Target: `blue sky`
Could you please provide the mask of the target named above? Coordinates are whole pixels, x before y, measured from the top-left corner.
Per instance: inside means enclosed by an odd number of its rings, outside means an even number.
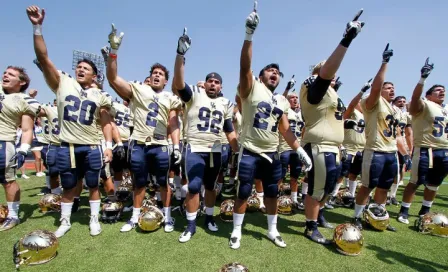
[[[27,68],[32,80],[31,87],[39,90],[38,100],[45,103],[51,101],[54,95],[47,87],[40,72],[32,63],[34,56],[32,37],[32,28],[25,11],[28,5],[35,4],[46,9],[46,16],[43,28],[43,34],[47,44],[50,57],[59,69],[72,73],[72,53],[74,49],[96,53],[106,44],[112,21],[125,34],[118,58],[119,75],[128,80],[143,80],[154,62],[159,62],[173,70],[178,38],[184,26],[188,27],[188,33],[192,39],[192,45],[186,57],[186,81],[191,84],[204,79],[207,73],[214,71],[222,74],[224,95],[233,101],[239,76],[239,58],[245,32],[245,19],[253,7],[253,0],[232,0],[222,1],[208,0],[180,1],[176,0],[154,1],[91,1],[37,1],[10,1],[3,7],[1,19],[3,41],[0,45],[0,58],[3,69],[8,65],[18,65]],[[428,55],[435,64],[435,69],[427,81],[427,88],[436,83],[445,84],[448,67],[446,24],[446,13],[448,1],[440,0],[417,1],[391,0],[364,1],[344,0],[337,1],[285,0],[259,0],[258,10],[261,21],[254,37],[253,69],[257,74],[264,65],[273,62],[278,62],[285,76],[276,91],[282,91],[293,73],[300,84],[308,75],[309,66],[327,58],[340,41],[346,24],[360,8],[365,8],[361,19],[367,22],[363,30],[352,44],[338,73],[344,83],[339,92],[345,103],[349,103],[367,80],[375,75],[381,63],[381,55],[387,41],[394,50],[386,80],[395,82],[397,94],[410,97],[420,75],[420,69]],[[116,96],[111,89],[107,88],[111,95]]]

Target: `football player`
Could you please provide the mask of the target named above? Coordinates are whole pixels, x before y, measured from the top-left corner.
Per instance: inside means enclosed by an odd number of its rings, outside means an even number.
[[[429,57],[421,70],[421,78],[414,90],[410,104],[409,112],[412,116],[412,125],[415,132],[414,137],[413,167],[411,171],[411,178],[405,189],[398,218],[399,222],[409,224],[409,209],[413,200],[417,188],[421,185],[425,186],[422,205],[418,215],[421,216],[429,212],[439,187],[448,173],[448,137],[447,133],[448,111],[442,106],[445,96],[445,86],[436,84],[432,86],[426,93],[426,100],[421,99],[425,81],[433,69],[434,65],[429,63]]]
[[[290,175],[291,197],[293,201],[293,205],[295,208],[302,209],[303,207],[297,199],[298,191],[298,179],[301,173],[302,165],[298,157],[298,154],[292,150],[292,149],[286,142],[283,136],[281,134],[279,137],[279,145],[278,150],[280,155],[280,159],[282,166],[282,182],[283,182],[289,167],[290,171]],[[287,96],[290,106],[286,114],[288,118],[289,124],[291,130],[295,135],[300,144],[303,129],[305,125],[302,119],[302,115],[300,111],[300,106],[298,102],[298,96],[296,92],[290,92]]]
[[[397,174],[398,169],[397,152],[397,144],[396,137],[398,122],[401,112],[398,112],[391,104],[395,95],[395,91],[393,83],[384,81],[389,60],[393,55],[393,50],[389,48],[388,43],[382,55],[382,64],[372,83],[372,89],[370,95],[361,101],[361,105],[366,123],[365,133],[366,137],[366,143],[363,156],[362,167],[362,186],[359,190],[356,199],[353,223],[362,230],[361,215],[372,190],[375,189],[375,192],[373,201],[378,205],[386,205],[387,194]],[[396,231],[393,227],[389,225],[387,230]]]
[[[256,80],[251,70],[252,56],[252,39],[259,22],[259,18],[255,5],[254,9],[247,18],[245,23],[246,31],[245,39],[242,47],[240,61],[240,78],[237,92],[241,100],[243,124],[239,157],[238,173],[239,185],[238,196],[235,202],[233,217],[233,230],[230,237],[229,246],[233,249],[238,249],[240,246],[242,227],[247,205],[247,199],[251,195],[254,178],[260,178],[263,185],[268,225],[268,238],[281,248],[287,246],[277,229],[277,206],[278,182],[281,178],[281,164],[277,150],[279,138],[279,130],[285,140],[299,156],[307,172],[311,167],[311,161],[299,144],[295,136],[289,127],[288,119],[285,113],[290,107],[288,101],[282,96],[275,97],[273,93],[280,81],[281,74],[279,65],[274,63],[266,65],[259,73],[260,81]]]
[[[174,228],[174,220],[171,216],[171,192],[167,187],[167,179],[170,163],[167,134],[169,126],[174,147],[174,156],[178,165],[181,159],[181,153],[179,149],[179,133],[177,112],[181,106],[180,100],[171,93],[163,91],[170,75],[166,67],[158,63],[154,64],[151,68],[149,85],[138,82],[128,82],[117,75],[117,54],[124,34],[117,35],[115,27],[112,24],[112,31],[109,35],[109,41],[111,48],[107,62],[107,78],[110,84],[120,97],[130,101],[130,110],[134,117],[134,128],[132,133],[130,151],[130,169],[133,175],[134,189],[134,206],[131,218],[119,231],[124,232],[130,231],[136,227],[148,182],[148,174],[154,176],[160,188],[165,218],[164,232],[172,232]]]
[[[406,165],[406,171],[411,170],[412,163],[410,153],[412,150],[412,137],[413,137],[411,125],[411,118],[408,112],[406,112],[406,98],[403,96],[397,96],[393,101],[393,105],[401,112],[401,116],[398,123],[399,130],[397,134],[397,142],[403,142],[399,145],[403,145],[406,143],[408,148],[406,148],[406,154],[403,154],[400,152],[397,153],[399,162],[399,170],[398,175],[395,179],[391,187],[390,192],[387,203],[394,205],[400,205],[396,198],[396,194],[399,186],[402,182]]]
[[[324,238],[318,229],[318,224],[328,228],[332,227],[323,216],[323,207],[329,195],[333,190],[340,172],[340,152],[339,147],[342,143],[344,138],[343,115],[345,107],[341,99],[331,85],[336,83],[335,78],[336,73],[344,58],[350,44],[361,30],[364,23],[357,20],[363,11],[361,9],[353,20],[347,24],[342,40],[327,60],[318,64],[314,69],[317,74],[311,76],[305,80],[301,87],[300,96],[300,103],[306,131],[302,140],[306,152],[313,162],[313,167],[308,174],[308,192],[305,198],[305,211],[306,223],[305,236],[315,242],[327,245],[330,241]]]
[[[344,137],[343,146],[347,154],[346,160],[342,162],[341,174],[333,192],[332,191],[331,205],[335,205],[335,199],[345,177],[348,181],[348,187],[353,198],[355,195],[357,185],[356,180],[361,171],[362,155],[365,144],[365,135],[364,131],[365,127],[365,122],[360,103],[360,101],[365,92],[371,88],[371,79],[366,83],[365,83],[361,90],[351,101],[343,115],[344,123]]]
[[[63,192],[59,186],[59,172],[56,164],[57,158],[57,153],[61,143],[59,137],[60,130],[59,127],[59,120],[58,116],[57,103],[56,98],[52,105],[46,105],[42,106],[39,116],[45,120],[45,125],[44,129],[45,133],[48,137],[49,145],[43,148],[42,152],[44,152],[45,156],[42,156],[44,159],[45,166],[48,172],[47,179],[48,185],[50,190],[52,194],[60,194]]]
[[[186,198],[186,209],[187,227],[179,238],[179,242],[188,242],[196,231],[196,220],[199,203],[199,195],[202,184],[205,189],[204,197],[206,217],[205,224],[210,231],[215,232],[219,230],[213,218],[215,199],[215,187],[221,167],[221,156],[222,149],[221,145],[222,131],[226,136],[234,151],[238,149],[236,138],[232,123],[233,105],[229,100],[219,95],[222,87],[222,77],[217,73],[209,73],[205,79],[204,90],[194,85],[189,86],[184,80],[184,70],[185,54],[191,46],[191,40],[184,29],[183,35],[179,38],[174,71],[173,90],[185,104],[185,123],[187,142],[185,149],[185,171],[188,181],[188,192]]]
[[[98,186],[99,176],[103,161],[107,162],[112,159],[112,131],[110,123],[110,117],[108,111],[111,105],[111,99],[105,96],[101,90],[91,87],[97,76],[97,67],[91,60],[83,59],[77,63],[74,78],[64,72],[58,70],[49,58],[46,45],[42,35],[42,25],[45,15],[45,10],[41,10],[36,6],[28,6],[27,11],[28,17],[33,26],[34,38],[34,49],[43,71],[44,77],[48,85],[57,97],[61,147],[58,149],[56,165],[60,173],[61,184],[64,189],[61,202],[61,225],[55,233],[57,237],[63,236],[71,227],[70,220],[77,184],[85,177],[86,183],[90,190],[89,200],[91,212],[90,225],[90,235],[95,236],[101,234],[101,226],[98,219],[100,207],[100,194]],[[107,148],[103,153],[99,144],[97,125],[100,121],[107,144]]]
[[[33,130],[34,120],[37,114],[40,110],[40,106],[38,102],[24,93],[30,84],[30,79],[24,68],[9,65],[3,73],[0,92],[0,182],[3,186],[8,207],[8,216],[4,222],[0,225],[0,231],[4,231],[12,228],[19,224],[20,187],[15,179],[15,170],[20,168],[24,165],[26,155],[30,148],[33,136]],[[22,133],[20,146],[16,151],[14,143],[17,136],[17,125],[21,125]]]

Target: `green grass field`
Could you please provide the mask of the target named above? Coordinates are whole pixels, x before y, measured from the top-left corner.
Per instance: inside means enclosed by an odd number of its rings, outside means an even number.
[[[267,229],[266,216],[260,213],[246,214],[240,250],[231,250],[227,244],[232,228],[232,223],[225,223],[216,218],[220,228],[219,233],[211,233],[203,228],[203,218],[198,219],[198,230],[194,237],[186,244],[179,244],[178,238],[186,223],[185,219],[173,212],[176,219],[176,230],[171,233],[164,233],[162,229],[152,233],[144,233],[133,231],[123,234],[118,231],[124,222],[111,225],[103,225],[103,232],[97,237],[90,237],[88,227],[90,210],[86,193],[82,195],[82,205],[79,211],[72,215],[72,230],[59,240],[58,256],[48,264],[21,268],[25,271],[206,271],[218,271],[221,266],[230,262],[240,262],[246,265],[250,271],[440,271],[448,271],[448,239],[419,234],[411,226],[420,207],[423,192],[419,190],[410,211],[410,225],[402,225],[395,220],[399,207],[388,206],[392,224],[397,227],[398,232],[377,232],[370,230],[363,231],[365,245],[360,257],[350,257],[339,254],[332,245],[327,247],[313,243],[303,236],[305,218],[302,212],[291,216],[279,216],[278,228],[287,244],[287,248],[283,249],[277,247],[266,238]],[[38,229],[56,230],[59,223],[59,213],[52,213],[44,215],[39,212],[37,204],[40,197],[36,196],[45,180],[34,176],[28,180],[19,180],[22,191],[22,200],[20,208],[21,224],[12,230],[0,233],[0,271],[13,271],[12,250],[13,244],[26,233]],[[326,211],[326,216],[329,221],[336,224],[348,222],[352,216],[353,210],[342,208]],[[432,210],[448,213],[448,184],[443,184]],[[327,238],[332,237],[333,230],[320,229]],[[0,193],[0,202],[5,204],[4,194]],[[399,201],[404,188],[400,186],[398,197]],[[129,218],[130,213],[124,215],[125,220]],[[218,213],[218,205],[214,213]]]

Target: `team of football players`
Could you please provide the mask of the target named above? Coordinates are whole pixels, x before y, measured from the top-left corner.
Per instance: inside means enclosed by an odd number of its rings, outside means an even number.
[[[119,230],[126,233],[136,227],[150,176],[159,189],[165,221],[164,232],[173,232],[175,222],[171,214],[171,195],[175,187],[181,188],[181,210],[185,210],[187,226],[179,238],[180,243],[189,241],[196,232],[196,220],[201,197],[204,204],[206,226],[211,232],[219,231],[213,217],[216,198],[221,192],[224,171],[229,163],[233,165],[229,182],[223,191],[231,192],[237,189],[229,247],[239,249],[242,236],[242,228],[248,200],[255,185],[261,208],[267,213],[268,236],[278,247],[287,247],[277,228],[277,200],[280,185],[290,170],[291,197],[295,208],[305,211],[306,222],[305,237],[322,244],[329,244],[317,227],[333,228],[324,216],[324,207],[331,208],[345,179],[348,187],[348,197],[355,198],[353,223],[362,230],[361,215],[369,200],[384,210],[390,193],[390,202],[397,206],[396,192],[403,178],[404,169],[412,169],[411,178],[405,190],[398,221],[408,224],[409,208],[419,185],[425,185],[424,200],[419,215],[428,213],[438,188],[448,172],[448,116],[443,104],[445,87],[436,84],[427,91],[425,99],[421,98],[425,81],[434,67],[427,60],[421,71],[421,78],[416,86],[407,113],[405,97],[395,97],[394,83],[385,81],[387,67],[393,53],[388,44],[382,55],[382,63],[377,75],[366,83],[346,108],[337,94],[342,84],[336,74],[351,43],[361,31],[364,23],[359,20],[362,10],[347,25],[342,39],[326,61],[318,63],[302,84],[298,95],[292,90],[296,82],[293,77],[282,95],[274,93],[283,75],[278,64],[272,63],[265,66],[256,77],[251,70],[253,37],[260,20],[255,7],[246,20],[246,33],[240,56],[240,73],[235,105],[221,94],[223,78],[216,72],[207,73],[204,82],[189,86],[184,79],[186,54],[192,43],[185,29],[178,41],[171,92],[165,90],[169,77],[168,68],[158,63],[154,64],[144,82],[128,82],[118,76],[117,59],[124,33],[118,34],[114,24],[108,38],[110,47],[103,50],[107,67],[106,76],[110,86],[124,101],[121,105],[103,90],[96,65],[90,60],[82,59],[77,64],[74,77],[58,70],[49,57],[42,33],[45,11],[31,5],[26,11],[33,26],[34,48],[39,66],[48,85],[56,96],[55,105],[42,106],[24,93],[30,81],[24,69],[10,65],[3,74],[0,97],[0,181],[5,189],[9,213],[0,231],[10,229],[19,223],[20,188],[15,181],[15,169],[22,167],[31,144],[34,120],[39,117],[49,126],[45,131],[47,144],[41,153],[49,176],[52,193],[62,194],[60,226],[55,233],[59,238],[71,229],[70,216],[75,211],[84,180],[88,188],[91,209],[90,234],[94,236],[102,233],[98,218],[100,207],[99,179],[103,178],[108,201],[116,201],[114,193],[123,177],[123,169],[129,169],[132,174],[133,188],[132,216]],[[21,146],[16,150],[14,146],[17,124],[22,128]],[[173,184],[174,175],[182,176],[181,184]],[[357,178],[360,174],[362,185],[357,193]],[[299,179],[302,169],[306,176],[303,180]],[[112,182],[110,166],[114,173]],[[299,195],[299,183],[303,187]]]

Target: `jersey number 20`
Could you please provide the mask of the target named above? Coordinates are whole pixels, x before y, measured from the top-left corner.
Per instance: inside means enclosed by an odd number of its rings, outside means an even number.
[[[85,100],[81,101],[78,97],[71,95],[66,97],[65,101],[70,103],[71,101],[75,103],[72,105],[66,105],[64,108],[64,113],[63,120],[73,122],[78,122],[84,125],[92,125],[94,118],[94,114],[96,110],[97,106],[93,101]],[[76,114],[79,110],[79,118],[77,114]]]

